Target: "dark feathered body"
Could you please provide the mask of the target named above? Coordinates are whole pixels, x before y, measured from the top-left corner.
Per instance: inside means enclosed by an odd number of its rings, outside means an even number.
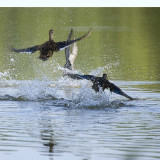
[[[40,56],[38,57],[44,61],[51,57],[52,57],[53,53],[53,52],[57,52],[66,48],[73,44],[73,43],[81,40],[89,36],[90,35],[92,30],[91,29],[88,33],[81,37],[74,40],[65,41],[59,42],[55,42],[53,39],[53,30],[50,30],[49,33],[49,41],[47,41],[44,43],[40,45],[38,45],[31,47],[23,49],[19,49],[11,48],[12,51],[20,53],[23,52],[29,53],[33,53],[37,51],[38,49],[40,52]]]
[[[41,45],[40,44],[39,51],[40,49],[40,54],[39,58],[43,60],[46,60],[50,57],[52,57],[54,51],[56,51],[56,46],[55,42],[51,40],[52,41],[48,41],[44,43]]]
[[[76,80],[84,79],[89,80],[93,83],[92,88],[93,90],[94,88],[95,92],[99,92],[99,91],[101,87],[104,92],[105,89],[109,89],[110,91],[123,96],[131,100],[133,100],[135,99],[131,97],[125,93],[118,87],[114,84],[108,81],[107,78],[107,74],[103,74],[103,76],[102,77],[98,77],[91,75],[84,75],[76,74],[66,73],[68,74],[64,74],[66,75],[73,79],[78,79]]]

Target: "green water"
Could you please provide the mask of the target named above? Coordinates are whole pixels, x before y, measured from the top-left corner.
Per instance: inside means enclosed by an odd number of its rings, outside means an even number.
[[[52,59],[44,63],[37,58],[39,54],[38,52],[31,55],[14,53],[7,50],[8,46],[11,44],[17,48],[22,48],[40,44],[48,40],[48,32],[51,28],[55,30],[54,41],[65,41],[71,28],[73,28],[75,37],[79,37],[85,33],[91,28],[93,28],[92,36],[78,43],[78,56],[75,63],[77,70],[81,70],[82,72],[87,74],[99,67],[103,67],[109,65],[104,71],[108,73],[110,79],[117,80],[149,80],[156,81],[160,79],[160,53],[160,47],[159,43],[160,39],[160,31],[159,33],[160,23],[159,19],[160,13],[160,8],[1,8],[0,13],[0,72],[9,71],[11,76],[15,79],[34,79],[42,76],[39,72],[43,72],[43,74],[52,79],[62,74],[58,71],[57,66],[63,66],[65,62],[64,50],[54,54]],[[14,62],[10,60],[14,58]]]

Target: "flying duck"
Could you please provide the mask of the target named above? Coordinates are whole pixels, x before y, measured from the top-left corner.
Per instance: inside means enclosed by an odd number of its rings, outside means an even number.
[[[91,75],[85,75],[75,74],[69,73],[65,73],[64,75],[69,77],[73,79],[79,80],[83,79],[90,80],[93,84],[92,89],[96,90],[95,91],[95,92],[99,92],[99,91],[101,87],[103,91],[106,89],[110,89],[110,91],[125,97],[131,100],[136,100],[125,93],[118,87],[114,84],[108,81],[107,76],[107,74],[103,74],[102,77],[98,77]]]
[[[40,45],[36,45],[28,48],[20,49],[16,49],[13,47],[12,46],[11,50],[18,53],[33,53],[39,50],[40,51],[40,55],[39,58],[44,61],[48,60],[51,56],[52,58],[53,52],[57,52],[66,48],[73,44],[73,43],[81,40],[89,36],[90,36],[90,35],[92,31],[92,29],[89,30],[88,33],[87,33],[81,37],[73,40],[70,40],[70,37],[69,40],[60,42],[55,42],[53,39],[53,33],[54,33],[52,29],[50,30],[49,31],[49,40]],[[71,36],[72,34],[72,29],[71,31]]]

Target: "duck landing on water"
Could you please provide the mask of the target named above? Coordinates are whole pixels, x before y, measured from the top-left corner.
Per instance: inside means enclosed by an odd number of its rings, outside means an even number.
[[[91,28],[88,32],[89,33],[87,33],[83,36],[74,40],[58,42],[55,42],[53,39],[53,33],[54,33],[52,29],[50,30],[49,31],[49,41],[47,41],[40,45],[36,45],[28,48],[20,49],[16,49],[13,47],[11,47],[11,51],[13,51],[19,53],[33,53],[39,50],[40,51],[40,55],[39,58],[44,61],[48,60],[51,56],[52,58],[53,52],[57,52],[66,48],[73,44],[73,43],[81,40],[87,37],[91,34],[92,30]]]
[[[101,87],[104,92],[105,89],[109,89],[110,91],[125,97],[131,100],[136,100],[136,99],[131,97],[125,93],[118,87],[114,84],[108,81],[107,76],[107,74],[103,74],[102,77],[98,77],[91,75],[84,75],[68,73],[64,73],[63,76],[67,76],[73,79],[80,80],[84,79],[89,80],[93,83],[92,89],[96,90],[95,91],[95,92],[99,92]],[[64,66],[64,68],[66,68],[70,70],[74,70],[74,62],[77,55],[78,48],[77,47],[76,43],[73,44],[72,52],[70,52],[70,47],[66,48],[65,50],[66,62]],[[73,35],[73,30],[71,30],[68,36],[68,37],[67,41],[69,42],[71,41],[72,33]]]
[[[95,91],[95,92],[99,92],[101,87],[104,92],[105,89],[109,89],[110,91],[125,97],[131,100],[135,100],[136,99],[131,97],[125,93],[118,87],[114,84],[108,81],[107,78],[107,74],[103,74],[102,77],[98,77],[91,75],[85,75],[75,74],[69,73],[65,73],[64,76],[67,76],[73,79],[80,80],[84,79],[89,80],[93,83],[92,89],[96,90]]]

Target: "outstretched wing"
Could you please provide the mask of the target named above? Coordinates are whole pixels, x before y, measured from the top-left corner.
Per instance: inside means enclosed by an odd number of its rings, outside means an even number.
[[[134,100],[135,99],[131,97],[125,93],[118,87],[112,83],[110,83],[111,87],[110,86],[110,91],[123,96],[130,99],[130,100]]]
[[[93,81],[96,77],[92,75],[78,75],[79,78]]]
[[[83,79],[90,80],[95,79],[95,76],[91,75],[87,75],[73,74],[67,73],[64,75],[66,75],[71,78],[74,79],[78,79],[76,80]]]
[[[68,41],[70,41],[73,33],[73,29],[71,27],[71,30],[68,36],[67,42]]]
[[[73,43],[81,40],[88,37],[91,33],[92,31],[92,29],[91,29],[87,32],[89,33],[87,33],[83,36],[74,40],[69,41],[57,42],[56,43],[56,47],[57,45],[56,51],[59,51],[64,49],[72,45]]]
[[[64,41],[62,42],[56,42],[56,48],[57,46],[56,51],[60,51],[71,46],[70,42]]]
[[[66,68],[72,70],[72,68],[71,63],[69,59],[70,55],[70,47],[66,48],[65,49],[65,54],[66,62],[64,66],[64,68]],[[71,29],[70,33],[69,33],[67,41],[69,42],[71,39],[71,37],[73,33],[73,29]]]
[[[16,49],[13,47],[12,46],[11,51],[13,51],[19,53],[30,53],[30,54],[35,52],[40,49],[40,45],[37,45],[35,46],[23,49]]]

